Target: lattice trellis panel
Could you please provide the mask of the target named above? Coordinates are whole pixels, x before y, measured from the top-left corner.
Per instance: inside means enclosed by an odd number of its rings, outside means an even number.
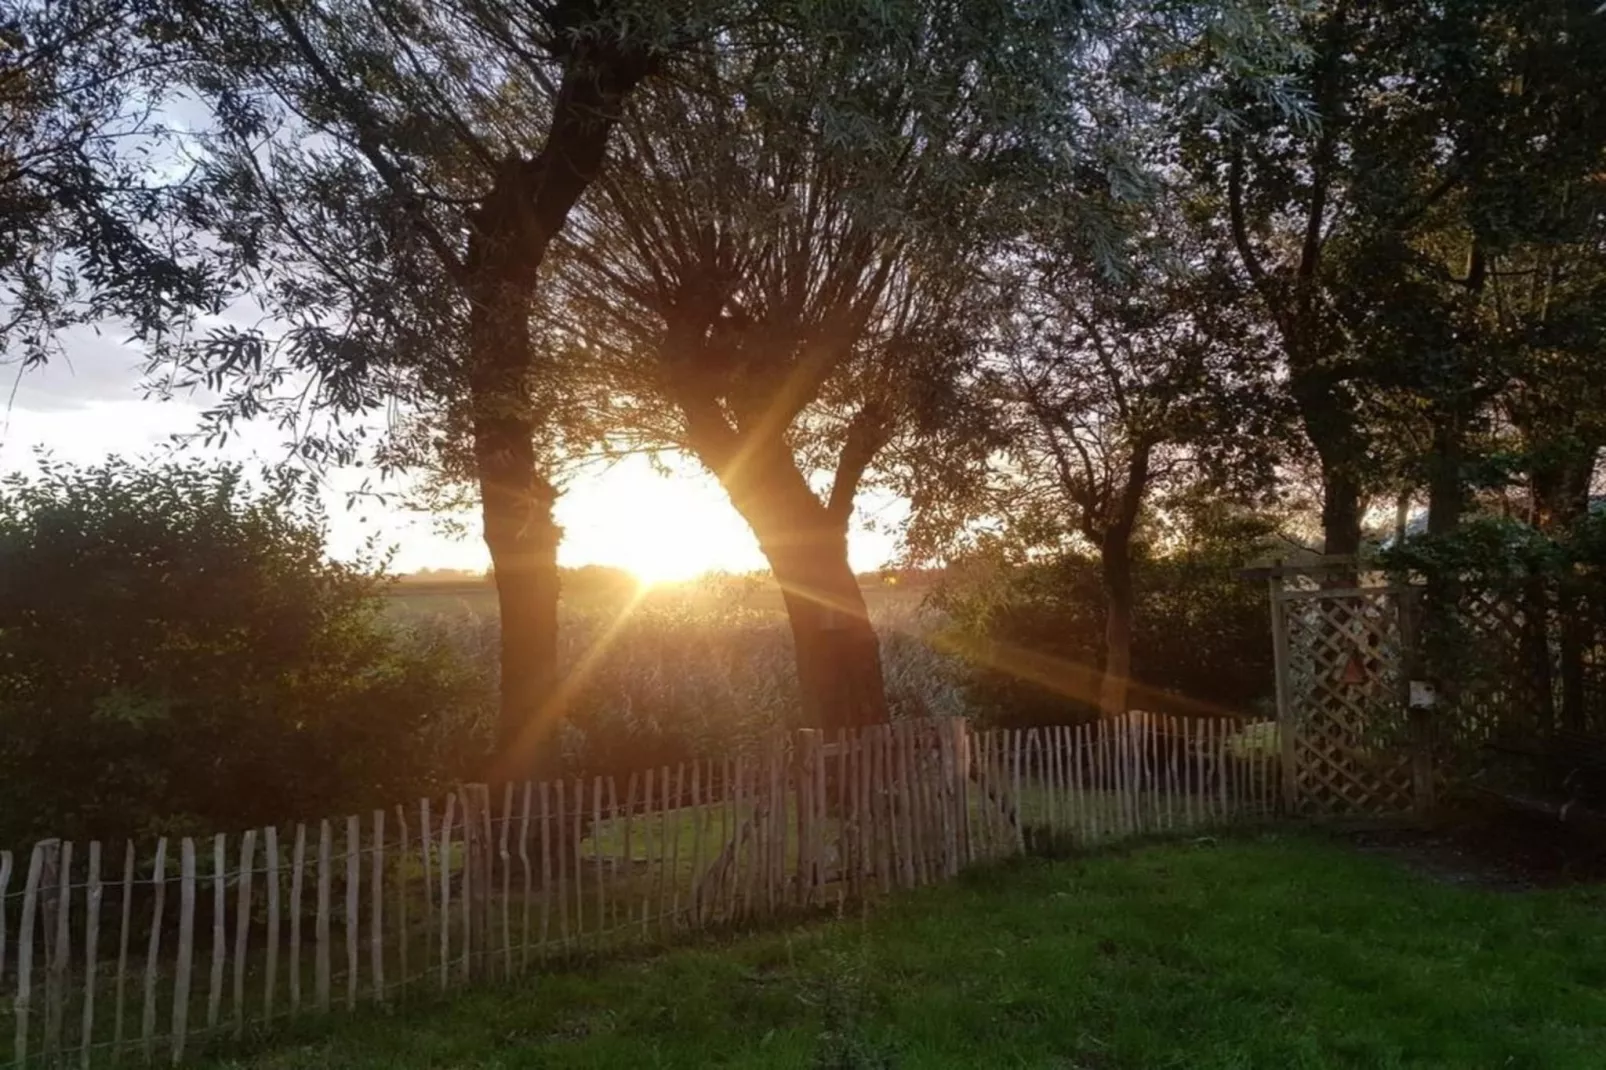
[[[1287,652],[1282,700],[1293,731],[1293,774],[1296,800],[1301,807],[1330,812],[1386,812],[1412,808],[1414,793],[1403,694],[1401,637],[1394,595],[1388,588],[1341,591],[1278,591]]]
[[[1455,607],[1455,649],[1442,655],[1454,664],[1433,667],[1437,675],[1457,679],[1454,707],[1446,710],[1443,718],[1446,741],[1474,748],[1500,735],[1521,735],[1551,729],[1550,688],[1559,673],[1559,654],[1550,638],[1560,631],[1553,611],[1537,627],[1537,637],[1529,634],[1527,611],[1517,591],[1467,586]]]

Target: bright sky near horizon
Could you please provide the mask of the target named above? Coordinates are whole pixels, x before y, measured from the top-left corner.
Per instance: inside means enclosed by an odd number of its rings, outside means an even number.
[[[711,476],[690,461],[679,463],[670,477],[654,472],[645,458],[635,457],[575,478],[559,502],[557,519],[566,528],[559,559],[566,566],[597,564],[626,568],[645,580],[682,579],[712,570],[751,571],[767,567],[755,540]],[[15,369],[6,368],[10,381],[0,382],[11,402],[0,418],[0,472],[31,469],[36,446],[67,462],[94,463],[114,454],[151,458],[169,449],[172,436],[196,429],[201,401],[155,401],[140,396],[139,354],[119,342],[115,333],[78,329],[66,338],[66,359],[16,378]],[[488,563],[475,516],[463,517],[468,533],[460,539],[442,533],[434,517],[358,500],[347,508],[365,473],[349,469],[331,474],[325,496],[330,522],[330,552],[337,557],[352,557],[371,535],[395,551],[394,567],[402,572],[428,568],[482,568]],[[274,427],[251,426],[221,451],[194,444],[183,448],[186,455],[245,461],[278,459],[285,443]],[[853,567],[864,572],[882,566],[894,552],[894,537],[857,523],[849,539]],[[897,501],[860,501],[885,521],[899,510]]]

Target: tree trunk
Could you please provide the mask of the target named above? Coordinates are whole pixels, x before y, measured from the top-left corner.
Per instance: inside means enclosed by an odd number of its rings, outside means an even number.
[[[474,459],[481,495],[485,542],[492,558],[499,601],[501,681],[496,753],[488,776],[495,780],[535,775],[539,757],[553,759],[542,746],[563,715],[553,702],[557,676],[558,528],[551,517],[556,495],[537,462],[535,443],[538,421],[531,404],[532,380],[538,369],[529,327],[533,300],[545,253],[579,198],[600,173],[609,135],[621,115],[625,98],[650,71],[654,61],[644,45],[622,41],[594,26],[562,41],[564,68],[546,141],[534,158],[504,160],[490,191],[472,217],[467,258],[462,269],[470,312],[468,353]],[[576,18],[586,5],[566,4],[558,9]]]
[[[1349,460],[1330,462],[1324,459],[1321,466],[1323,483],[1322,523],[1323,527],[1323,553],[1329,555],[1354,555],[1359,552],[1361,541],[1361,484],[1351,469]]]
[[[1459,707],[1465,684],[1465,643],[1469,642],[1465,585],[1459,575],[1433,573],[1427,577],[1422,623],[1434,647],[1432,660],[1440,696],[1448,709]],[[1460,523],[1465,495],[1462,480],[1462,439],[1459,413],[1445,404],[1433,414],[1433,433],[1428,475],[1428,510],[1426,532],[1430,537],[1452,534]],[[1527,704],[1537,720],[1549,720],[1547,687],[1537,690]],[[1531,651],[1531,635],[1521,637],[1525,658]],[[1542,630],[1538,637],[1542,650],[1544,637]]]
[[[1549,640],[1550,595],[1548,578],[1541,574],[1531,574],[1523,582],[1523,613],[1519,639],[1521,662],[1526,669],[1527,681],[1516,681],[1520,705],[1531,710],[1531,724],[1510,724],[1500,726],[1521,732],[1535,730],[1546,734],[1554,728],[1555,703]],[[1514,711],[1519,718],[1524,711],[1520,710]]]
[[[1561,684],[1560,706],[1563,726],[1570,731],[1582,733],[1591,729],[1587,722],[1584,654],[1588,645],[1589,633],[1585,604],[1572,577],[1565,574],[1558,583],[1558,604],[1560,619],[1559,652]]]
[[[1366,459],[1366,443],[1361,433],[1353,399],[1329,370],[1310,367],[1318,358],[1294,360],[1305,348],[1303,343],[1288,345],[1292,368],[1290,385],[1306,434],[1319,458],[1323,489],[1322,519],[1325,555],[1356,555],[1360,550],[1363,488],[1362,476]]]
[[[760,532],[760,540],[782,591],[793,635],[803,715],[807,724],[829,731],[839,728],[852,729],[889,720],[877,634],[869,622],[862,592],[849,563],[844,531],[817,530],[807,531]]]
[[[471,291],[470,345],[474,363],[470,378],[474,459],[482,506],[483,537],[491,557],[499,609],[500,692],[493,779],[538,776],[537,759],[557,712],[546,708],[557,674],[557,608],[559,581],[556,560],[559,531],[551,518],[556,492],[540,475],[534,448],[536,425],[529,398],[534,359],[529,331],[530,296],[524,286],[492,277]]]
[[[1452,410],[1439,413],[1434,420],[1431,465],[1429,476],[1429,504],[1427,528],[1428,535],[1447,535],[1459,527],[1466,497],[1462,470],[1464,452],[1461,413]]]
[[[748,440],[736,462],[735,438],[719,431],[709,413],[693,404],[688,412],[702,432],[692,446],[700,459],[720,480],[732,502],[754,532],[782,590],[793,635],[803,715],[807,725],[826,730],[885,723],[889,718],[877,637],[869,621],[863,595],[847,555],[848,512],[828,508],[813,493],[781,438]]]
[[[1324,467],[1323,534],[1323,554],[1352,556],[1359,553],[1361,542],[1361,493],[1359,481],[1341,469],[1335,469]]]
[[[1531,479],[1535,526],[1553,538],[1564,538],[1568,528],[1586,515],[1589,507],[1589,490],[1595,469],[1596,449],[1586,448],[1573,451],[1535,470]],[[1588,639],[1587,610],[1573,575],[1564,573],[1555,578],[1556,610],[1559,621],[1558,650],[1559,655],[1561,724],[1569,730],[1584,731],[1586,727],[1584,654]],[[1543,617],[1541,626],[1548,632],[1548,617]],[[1549,661],[1546,650],[1546,669],[1548,681]]]
[[[1101,553],[1103,582],[1106,602],[1105,657],[1099,699],[1101,716],[1116,717],[1126,713],[1130,686],[1132,641],[1135,610],[1135,596],[1129,541],[1123,540],[1117,546],[1107,539]]]
[[[560,583],[557,554],[561,533],[552,516],[557,492],[538,474],[531,446],[532,429],[526,420],[510,419],[476,421],[475,450],[481,494],[484,538],[492,560],[499,612],[500,695],[496,735],[496,778],[537,776],[552,771],[546,742],[562,716],[550,701],[558,675],[558,606]]]

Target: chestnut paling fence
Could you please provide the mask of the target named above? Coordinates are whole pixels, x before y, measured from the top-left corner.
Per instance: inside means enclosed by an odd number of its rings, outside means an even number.
[[[957,719],[897,723],[828,738],[810,731],[773,739],[753,753],[607,777],[460,788],[452,794],[360,815],[218,836],[111,845],[47,840],[24,852],[0,852],[0,1006],[14,1008],[8,1066],[105,1065],[117,1062],[179,1062],[285,1020],[511,978],[570,957],[665,941],[685,933],[824,909],[950,878],[969,864],[1019,853],[1043,839],[1071,847],[1266,816],[1280,805],[1278,746],[1269,722],[1179,720],[1137,713],[1091,725],[982,732]]]

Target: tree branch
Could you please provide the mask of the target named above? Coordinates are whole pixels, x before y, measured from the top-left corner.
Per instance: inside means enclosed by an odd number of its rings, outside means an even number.
[[[431,221],[403,172],[384,153],[371,111],[336,75],[307,35],[297,16],[283,0],[269,0],[270,5],[294,47],[326,90],[341,101],[344,116],[353,126],[357,135],[356,146],[401,201],[425,240],[450,276],[460,282],[464,280],[464,264]]]
[[[1235,248],[1254,286],[1275,316],[1280,316],[1275,291],[1248,234],[1243,199],[1244,160],[1242,146],[1235,141],[1228,171],[1228,194],[1230,227]]]
[[[867,401],[850,420],[842,449],[839,454],[826,509],[827,516],[834,522],[846,525],[864,473],[887,441],[889,424],[883,406],[875,401]]]
[[[1305,230],[1296,275],[1303,283],[1313,279],[1319,266],[1323,240],[1322,231],[1331,179],[1330,173],[1339,127],[1338,115],[1341,100],[1339,68],[1349,5],[1342,0],[1327,19],[1318,75],[1317,106],[1320,110],[1321,126],[1311,157],[1311,197],[1305,223]],[[1309,302],[1308,293],[1302,293],[1301,302]]]

